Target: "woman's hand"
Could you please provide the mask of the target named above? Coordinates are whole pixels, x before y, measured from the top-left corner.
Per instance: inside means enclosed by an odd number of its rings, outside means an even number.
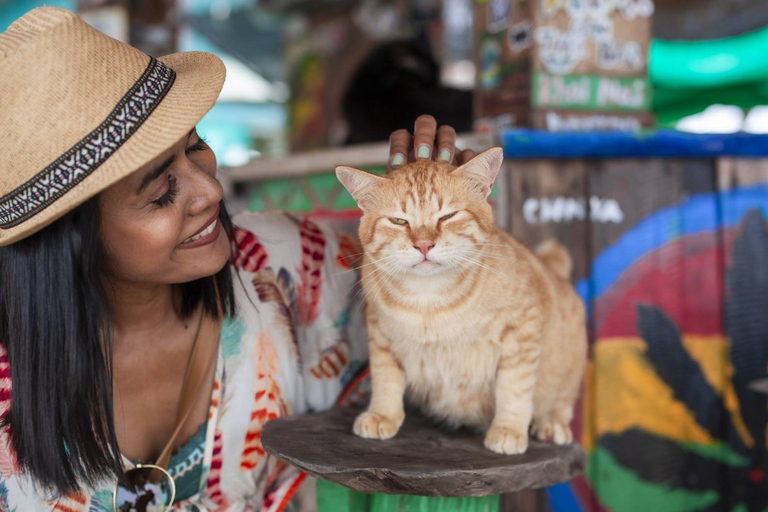
[[[405,129],[397,130],[390,135],[390,153],[388,167],[388,172],[405,164],[421,158],[449,162],[454,165],[463,165],[477,154],[469,149],[461,151],[455,147],[456,133],[453,127],[445,125],[438,129],[435,118],[430,115],[423,115],[416,119],[413,136]]]

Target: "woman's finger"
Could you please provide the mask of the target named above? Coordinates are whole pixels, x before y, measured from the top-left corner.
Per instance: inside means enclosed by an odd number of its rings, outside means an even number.
[[[390,135],[390,150],[388,166],[388,170],[390,171],[400,166],[404,165],[407,161],[411,143],[411,135],[406,129],[401,129],[394,132]]]
[[[437,125],[435,118],[430,115],[422,115],[415,121],[414,136],[414,151],[417,158],[431,158],[433,153],[435,139],[436,135]]]
[[[456,153],[456,165],[462,165],[468,162],[475,157],[477,153],[471,149],[467,149]]]
[[[443,125],[438,129],[437,136],[437,159],[446,162],[452,162],[455,151],[456,133],[454,128],[447,125]]]

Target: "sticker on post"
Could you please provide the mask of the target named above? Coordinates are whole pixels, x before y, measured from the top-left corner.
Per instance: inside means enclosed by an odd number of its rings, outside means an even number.
[[[612,18],[599,16],[598,17],[580,18],[575,18],[571,20],[569,28],[570,32],[579,34],[583,37],[598,42],[611,43],[614,39],[614,24]]]
[[[515,53],[519,53],[532,46],[533,41],[532,28],[530,21],[526,20],[512,26],[508,33],[508,42],[511,50]]]
[[[571,18],[586,18],[609,17],[614,8],[614,0],[568,0],[566,7],[568,14]]]
[[[496,37],[483,37],[480,42],[480,59],[479,84],[482,90],[489,90],[497,88],[500,84],[501,77],[500,76],[501,67],[500,63],[502,47]]]
[[[614,70],[624,68],[629,68],[637,70],[643,68],[644,62],[641,49],[638,43],[631,41],[622,43],[616,42],[602,42],[596,43],[596,63],[599,68],[607,70]]]
[[[654,12],[655,8],[653,0],[615,0],[616,8],[620,10],[624,18],[631,21],[637,18],[651,18]]]
[[[558,74],[570,74],[587,55],[586,40],[581,33],[563,32],[554,27],[546,26],[536,29],[534,36],[535,40],[538,45],[538,56],[549,73]]]
[[[497,33],[505,29],[509,26],[511,18],[511,0],[489,0],[487,4],[487,29],[490,34]]]
[[[589,14],[589,7],[588,0],[567,0],[566,6],[567,14],[572,18],[586,18]]]
[[[583,116],[564,116],[554,112],[546,112],[546,126],[547,130],[554,132],[609,131],[615,131],[636,132],[642,130],[642,124],[640,120],[634,117],[626,117],[607,114],[598,114]]]
[[[561,10],[564,5],[564,0],[540,0],[540,9],[542,16],[546,19],[551,19]]]

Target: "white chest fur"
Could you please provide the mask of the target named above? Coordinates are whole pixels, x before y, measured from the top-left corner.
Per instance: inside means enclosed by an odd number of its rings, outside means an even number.
[[[499,356],[498,343],[490,337],[492,318],[480,316],[470,317],[457,310],[435,315],[425,315],[421,313],[390,315],[385,314],[380,318],[381,326],[389,339],[391,350],[406,373],[407,397],[432,415],[455,425],[461,424],[486,428],[493,418],[495,377]]]

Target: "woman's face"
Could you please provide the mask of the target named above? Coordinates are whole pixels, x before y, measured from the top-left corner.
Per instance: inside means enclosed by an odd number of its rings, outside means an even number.
[[[230,248],[228,237],[218,221],[219,204],[223,196],[222,187],[216,179],[216,160],[212,151],[194,130],[156,159],[104,191],[100,198],[101,222],[100,235],[108,255],[108,277],[127,282],[145,284],[178,284],[213,275],[223,268],[229,258]]]

